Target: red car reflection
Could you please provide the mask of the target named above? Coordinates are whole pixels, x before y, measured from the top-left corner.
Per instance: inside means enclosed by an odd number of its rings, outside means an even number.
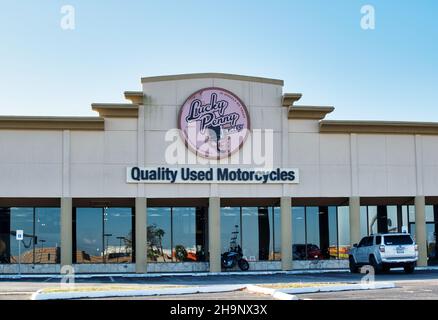
[[[294,244],[293,247],[293,259],[296,260],[320,260],[324,258],[320,249],[317,245],[311,244]]]

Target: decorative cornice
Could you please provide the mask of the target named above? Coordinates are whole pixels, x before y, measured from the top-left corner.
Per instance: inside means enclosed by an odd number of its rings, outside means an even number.
[[[309,119],[320,120],[324,119],[327,114],[331,113],[334,109],[334,107],[316,106],[290,106],[288,112],[288,118],[291,119]]]
[[[103,103],[92,103],[92,110],[97,111],[100,117],[107,118],[111,117],[138,118],[138,104],[123,104]]]
[[[104,130],[104,119],[97,117],[47,117],[25,116],[0,116],[0,129],[34,130]]]
[[[233,80],[247,81],[252,82],[257,82],[278,85],[283,86],[284,82],[283,80],[267,78],[239,75],[234,74],[218,73],[195,73],[191,74],[187,74],[169,75],[162,76],[144,77],[141,79],[142,83],[155,82],[165,81],[180,80],[194,79],[213,78]]]
[[[282,106],[286,107],[290,107],[291,106],[297,101],[301,99],[302,95],[301,93],[284,93],[282,99]]]
[[[141,91],[126,91],[125,90],[124,95],[126,99],[131,101],[133,104],[142,105],[143,103],[143,92]]]
[[[328,120],[324,120],[320,122],[320,132],[325,133],[364,133],[387,134],[415,134],[438,135],[438,123],[426,122],[402,122],[380,121],[350,121]]]

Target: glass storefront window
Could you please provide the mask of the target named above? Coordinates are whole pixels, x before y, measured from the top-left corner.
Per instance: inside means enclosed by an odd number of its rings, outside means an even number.
[[[437,241],[438,219],[438,205],[427,205],[425,213],[426,217],[426,243],[427,247],[428,265],[438,265],[438,245]]]
[[[410,222],[415,222],[415,207],[414,205],[410,205],[409,207],[408,205],[408,212],[409,222],[412,223]]]
[[[327,258],[332,258],[336,259],[339,258],[338,245],[338,228],[337,223],[338,225],[337,216],[337,208],[332,206],[331,205],[328,209],[328,226],[329,234],[328,253],[326,257]]]
[[[425,210],[425,216],[426,222],[433,222],[435,221],[434,212],[434,206],[432,205],[426,205]]]
[[[325,206],[315,207],[317,206],[310,206],[306,207],[292,207],[292,229],[293,243],[292,247],[294,260],[312,260],[335,259],[343,259],[348,258],[349,240],[349,207]]]
[[[374,234],[378,233],[378,219],[377,206],[368,206],[368,229],[370,234]]]
[[[398,215],[397,206],[387,206],[387,228],[388,228],[387,232],[399,232],[398,217]]]
[[[35,263],[60,263],[60,208],[35,208],[35,232],[36,236],[35,247]]]
[[[412,220],[412,206],[400,205],[390,205],[384,206],[361,206],[361,238],[372,234],[394,232],[401,232],[406,229],[409,229],[409,223],[416,220]]]
[[[9,207],[11,208],[0,208],[0,263],[15,263],[40,264],[59,263],[60,257],[60,208]],[[21,242],[16,240],[16,230],[23,230],[24,238]],[[20,259],[19,252],[21,253]]]
[[[178,208],[173,208],[172,217],[173,221],[172,226],[173,224],[173,243],[175,244],[173,247],[173,257],[176,262],[197,261],[196,234],[196,208],[192,207],[180,207]]]
[[[259,236],[259,211],[257,207],[242,207],[242,246],[244,258],[245,256],[248,261],[259,261],[259,253],[262,255],[261,260],[268,260],[269,250],[269,238],[270,230],[263,230]],[[266,211],[262,208],[263,212],[260,213],[260,217],[268,217],[267,208]],[[266,226],[269,228],[269,220],[268,223],[260,224],[262,228]],[[264,242],[268,244],[268,248],[263,244],[260,242]]]
[[[18,263],[19,245],[21,245],[21,263],[34,263],[34,247],[35,243],[34,222],[34,208],[26,208],[18,207],[16,208],[10,208],[10,216],[11,214],[10,226],[11,263]],[[16,241],[16,230],[23,230],[23,234],[24,236],[23,241]]]
[[[172,261],[171,232],[171,208],[162,208],[147,208],[147,220],[148,224],[147,229],[147,256],[149,262],[168,262]]]
[[[221,210],[221,243],[222,253],[229,251],[230,247],[234,245],[238,245],[242,246],[241,231],[241,207],[222,207]]]
[[[293,244],[292,248],[293,252],[293,260],[307,260],[306,253],[306,234],[305,207],[292,207],[292,230]]]
[[[360,232],[361,238],[362,238],[369,235],[368,226],[368,210],[367,206],[361,206],[360,209]]]
[[[73,259],[74,263],[128,263],[132,262],[133,250],[132,241],[133,243],[132,234],[133,217],[131,208],[104,207],[94,208],[81,208],[74,209],[74,244]]]
[[[102,208],[76,208],[76,215],[75,225],[76,231],[76,249],[74,253],[74,263],[103,263],[103,212]]]
[[[280,249],[281,244],[280,225],[280,209],[268,206],[270,207],[225,207],[221,208],[221,241],[222,253],[229,251],[234,245],[240,245],[245,259],[249,261],[258,261],[277,260],[281,258]]]
[[[133,217],[131,208],[124,208],[110,207],[108,208],[104,208],[104,241],[105,239],[104,260],[107,263],[131,263],[133,255],[133,244],[132,233]]]
[[[306,207],[306,237],[307,255],[307,259],[320,259],[322,255],[320,243],[320,238],[319,207]]]
[[[152,207],[147,210],[148,214],[147,239],[147,251],[148,262],[196,262],[207,260],[206,244],[207,212],[206,208],[194,207]]]
[[[269,260],[281,260],[281,227],[280,222],[281,224],[280,208],[278,207],[274,207],[273,212],[273,218],[272,219],[270,214],[269,218],[270,216],[270,221],[271,231],[273,235],[273,244],[271,241],[270,251],[270,255]]]
[[[350,221],[349,206],[337,206],[338,220],[338,247],[339,259],[348,259],[348,254],[350,247]]]

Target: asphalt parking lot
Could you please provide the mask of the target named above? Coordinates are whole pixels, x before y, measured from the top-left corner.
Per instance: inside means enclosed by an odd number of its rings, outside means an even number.
[[[360,282],[362,275],[345,272],[304,274],[240,275],[200,276],[167,276],[150,278],[108,277],[78,278],[75,282],[75,286],[99,286],[111,284],[119,286],[146,285],[159,287],[165,285],[191,285],[202,286],[207,285],[280,283],[319,282]],[[397,288],[389,289],[325,293],[303,294],[299,295],[299,299],[349,299],[372,299],[431,299],[438,300],[438,270],[432,271],[417,271],[413,274],[408,275],[400,271],[392,271],[387,274],[376,275],[375,281],[388,281],[395,282]],[[42,278],[0,279],[0,300],[30,299],[31,294],[39,289],[57,286],[61,282],[59,278],[46,277]],[[271,297],[255,294],[243,291],[215,294],[201,294],[181,296],[162,296],[158,299],[195,299],[199,300],[206,299],[230,299],[234,300],[243,299],[271,299]],[[131,299],[157,299],[157,297],[128,298]]]

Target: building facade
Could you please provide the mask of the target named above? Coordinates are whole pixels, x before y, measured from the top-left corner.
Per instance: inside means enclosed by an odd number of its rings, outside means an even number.
[[[234,244],[240,244],[252,270],[280,270],[348,267],[348,248],[363,236],[379,232],[410,232],[418,243],[420,267],[436,262],[436,227],[438,223],[438,123],[325,120],[326,115],[334,111],[334,107],[298,105],[301,94],[283,93],[283,80],[210,73],[142,78],[142,91],[128,91],[123,94],[130,104],[94,103],[91,108],[99,114],[95,117],[0,117],[0,273],[18,273],[18,263],[23,273],[59,273],[62,266],[73,265],[76,272],[222,272],[220,256]],[[16,240],[19,230],[23,230],[23,240]]]

